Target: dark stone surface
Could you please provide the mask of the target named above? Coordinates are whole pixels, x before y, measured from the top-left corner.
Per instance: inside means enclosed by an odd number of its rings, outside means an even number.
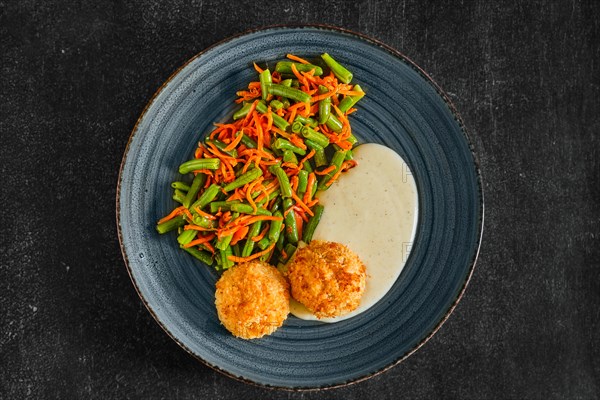
[[[589,1],[522,2],[452,1],[351,2],[335,1],[323,9],[322,2],[248,2],[243,6],[221,1],[44,2],[0,0],[0,170],[2,174],[0,252],[0,398],[346,398],[599,398],[600,390],[600,3]],[[345,388],[319,393],[276,392],[242,384],[218,374],[187,355],[158,327],[137,297],[123,264],[115,228],[115,190],[120,160],[133,125],[150,97],[175,69],[205,47],[243,30],[275,23],[330,23],[369,34],[404,52],[428,72],[451,96],[471,133],[480,156],[486,199],[486,226],[478,266],[462,303],[434,338],[404,363],[373,379]]]

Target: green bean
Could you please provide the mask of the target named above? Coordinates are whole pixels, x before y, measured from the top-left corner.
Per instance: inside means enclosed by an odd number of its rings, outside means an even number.
[[[310,218],[304,229],[303,234],[303,241],[307,244],[311,242],[313,236],[316,228],[322,216],[324,210],[324,206],[318,204],[314,206],[313,211],[314,215]]]
[[[314,127],[318,126],[318,122],[314,119],[309,117],[305,117],[301,115],[296,115],[294,121],[297,121],[303,124],[304,125],[309,125],[309,126],[314,128]]]
[[[283,157],[283,162],[286,163],[291,163],[296,165],[298,164],[298,160],[296,156],[293,151],[288,150],[284,150]]]
[[[331,112],[330,116],[326,122],[326,126],[333,131],[337,133],[341,132],[343,128],[343,126],[340,120],[332,113]]]
[[[229,192],[235,189],[243,186],[253,181],[259,177],[263,174],[261,168],[254,168],[241,175],[232,182],[228,183],[223,189],[225,192]]]
[[[337,78],[341,81],[346,84],[350,83],[353,77],[352,73],[340,64],[328,54],[324,52],[321,57]]]
[[[280,234],[276,242],[276,248],[281,251],[284,247],[285,238],[285,234]]]
[[[195,237],[198,232],[199,231],[193,230],[185,230],[180,234],[178,235],[177,240],[180,245],[185,245],[192,241]]]
[[[285,97],[291,100],[304,103],[309,103],[311,99],[310,95],[298,89],[291,88],[280,84],[271,84],[269,87],[269,93],[274,95],[279,96]]]
[[[259,258],[260,261],[266,262],[270,259],[271,255],[274,251],[274,249],[270,249],[267,253],[261,255]]]
[[[216,243],[215,246],[217,248],[221,250],[225,250],[229,246],[233,236],[233,234],[232,234],[218,238]]]
[[[322,68],[316,65],[310,64],[305,64],[287,61],[281,61],[276,64],[275,70],[282,74],[293,74],[292,65],[294,65],[298,72],[309,72],[314,69],[314,76],[322,76],[323,72]]]
[[[200,226],[204,228],[211,228],[215,227],[215,221],[203,216],[192,213],[193,217],[192,222],[196,225]]]
[[[291,127],[291,131],[294,133],[300,133],[303,127],[304,127],[302,123],[298,121],[295,120],[292,125]]]
[[[319,114],[318,123],[324,125],[330,116],[331,102],[331,96],[319,101],[318,116]],[[329,93],[329,89],[323,85],[319,85],[319,94]]]
[[[297,192],[299,196],[305,193],[307,185],[308,178],[308,174],[310,174],[305,170],[300,170],[298,173],[298,183]]]
[[[177,189],[183,191],[188,192],[190,188],[190,186],[183,182],[177,181],[171,183],[171,187],[174,189]]]
[[[323,134],[312,129],[312,128],[306,126],[302,129],[301,133],[303,137],[318,144],[322,147],[324,148],[328,146],[329,144],[329,139]]]
[[[183,203],[184,206],[189,209],[191,204],[196,198],[199,192],[201,187],[205,184],[207,177],[204,173],[198,173],[194,178],[191,186],[187,193]]]
[[[347,96],[343,98],[340,102],[338,106],[338,109],[343,113],[347,112],[350,108],[351,108],[363,97],[364,97],[364,92],[360,86],[361,85],[355,85],[353,89],[353,91],[362,92],[363,94],[361,95],[351,96]]]
[[[318,185],[318,190],[325,190],[329,188],[328,183],[335,174],[341,167],[346,155],[346,151],[336,151],[332,158],[331,165],[335,166],[335,169],[323,176],[321,178]]]
[[[287,243],[284,249],[285,255],[285,257],[279,261],[283,261],[281,262],[286,263],[292,258],[295,253],[297,249],[297,247],[290,243]]]
[[[352,134],[351,133],[348,139],[347,139],[351,144],[353,147],[357,142],[358,144],[358,139]]]
[[[291,87],[295,88],[299,88],[300,84],[299,80],[296,78],[292,78],[292,80]],[[292,74],[292,76],[296,76],[294,75]]]
[[[262,250],[264,250],[269,246],[271,242],[270,241],[267,237],[263,237],[260,241],[257,242],[258,247]]]
[[[285,232],[286,238],[288,242],[293,244],[297,244],[299,239],[298,235],[298,231],[295,217],[295,213],[293,209],[289,209],[292,207],[293,203],[291,199],[285,198],[283,201],[283,205],[284,209],[287,213],[284,218],[285,228]]]
[[[281,202],[282,201],[278,200],[274,202],[270,210],[272,214],[279,210],[281,203]]]
[[[261,220],[260,220],[253,223],[250,228],[247,237],[244,247],[242,251],[242,257],[247,257],[251,255],[255,242],[251,239],[256,236],[260,233],[262,222]]]
[[[238,154],[236,149],[230,150],[224,150],[227,148],[228,144],[216,139],[212,140],[208,139],[204,141],[208,144],[211,143],[215,145],[218,149],[230,156],[236,158],[237,158]]]
[[[290,87],[292,86],[292,79],[287,79],[283,80],[279,83],[285,86]]]
[[[242,134],[243,136],[240,143],[244,144],[247,148],[253,149],[256,149],[258,146],[256,142],[252,139],[246,135],[241,132],[239,132],[235,135]],[[272,151],[266,148],[263,148],[263,151],[269,154],[273,155]]]
[[[230,211],[235,211],[240,213],[256,215],[266,215],[270,216],[271,212],[263,208],[257,208],[256,213],[250,204],[238,203],[230,206]]]
[[[288,109],[286,108],[290,107],[291,104],[289,100],[290,99],[284,98],[283,97],[282,102],[283,104],[285,109]]]
[[[179,173],[183,175],[196,170],[206,169],[215,170],[220,167],[220,160],[217,158],[205,158],[201,159],[195,159],[185,162],[179,166]]]
[[[273,220],[270,225],[268,233],[268,238],[273,242],[277,242],[279,238],[281,230],[281,228],[283,224],[283,220]],[[281,218],[283,217],[282,213],[279,211],[274,211],[273,216]]]
[[[346,152],[345,161],[354,159],[352,150],[347,150]],[[333,147],[336,151],[342,151],[345,150],[336,144],[334,144]]]
[[[304,162],[302,165],[302,169],[309,173],[314,171],[313,170],[312,164],[310,159],[305,161]],[[316,155],[316,150],[315,153]]]
[[[315,150],[315,154],[313,158],[315,162],[316,167],[319,167],[327,164],[327,160],[323,146],[319,145],[318,143],[314,142],[308,139],[304,141],[306,145],[313,150]]]
[[[241,257],[241,250],[238,241],[238,243],[235,244],[231,246],[232,248],[233,255],[235,255],[237,257]]]
[[[288,150],[293,152],[302,156],[306,154],[306,151],[296,146],[289,141],[280,137],[273,142],[272,147],[279,150]]]
[[[157,224],[156,229],[160,235],[171,231],[177,229],[177,228],[186,224],[186,221],[182,215],[179,215],[167,221]]]
[[[273,122],[274,125],[283,130],[286,131],[290,124],[283,118],[276,114],[272,114]],[[258,102],[256,108],[256,110],[265,115],[268,111],[266,104],[262,102]],[[271,87],[273,86],[272,84]]]
[[[269,69],[265,69],[260,75],[259,77],[261,90],[262,98],[263,100],[267,100],[269,93],[268,88],[272,81],[271,73],[270,73]]]
[[[219,250],[219,252],[221,260],[221,264],[223,268],[223,269],[227,269],[231,268],[234,264],[234,262],[229,259],[229,256],[232,256],[233,254],[231,246],[228,246],[224,249]]]
[[[252,107],[252,103],[246,103],[238,110],[233,114],[233,119],[236,120],[240,119],[246,116],[248,116],[247,115]]]
[[[219,211],[219,210],[224,211],[230,211],[232,206],[236,204],[242,203],[238,200],[232,200],[230,201],[214,201],[210,203],[210,210],[213,214]]]
[[[285,172],[282,168],[277,165],[273,165],[269,167],[270,172],[274,174],[278,180],[282,198],[290,198],[292,194],[292,190],[289,179]]]
[[[172,197],[173,199],[174,200],[182,204],[183,204],[186,196],[186,193],[178,189],[175,189]]]
[[[202,194],[192,205],[190,209],[194,210],[196,207],[200,209],[203,208],[214,200],[220,192],[221,189],[219,185],[215,184],[211,184]]]
[[[182,247],[183,249],[194,257],[202,262],[208,266],[211,266],[213,263],[212,255],[209,253],[205,251],[198,250],[197,248],[193,247],[187,247],[189,248]]]
[[[270,105],[272,110],[274,111],[278,111],[280,109],[284,106],[282,102],[278,100],[274,99],[268,104]]]

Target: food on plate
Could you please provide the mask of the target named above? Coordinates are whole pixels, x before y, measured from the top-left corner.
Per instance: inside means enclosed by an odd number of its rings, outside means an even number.
[[[365,266],[357,255],[344,245],[339,243],[314,240],[310,244],[298,250],[287,266],[287,276],[290,282],[292,297],[311,311],[319,318],[340,316],[349,313],[358,307],[365,288],[367,275]]]
[[[319,203],[318,194],[326,190],[346,171],[356,166],[351,149],[358,143],[352,132],[348,116],[356,110],[353,106],[365,95],[361,87],[350,83],[353,74],[326,53],[315,64],[293,55],[275,65],[274,71],[254,65],[258,75],[257,79],[249,83],[247,89],[238,91],[236,103],[243,103],[228,122],[219,124],[199,143],[192,159],[181,164],[178,171],[185,177],[172,183],[173,199],[181,204],[159,221],[156,228],[160,234],[176,230],[180,247],[199,260],[220,270],[226,270],[236,264],[256,260],[267,261],[274,265],[287,262],[296,250],[300,240],[309,243],[323,213],[323,208]]]
[[[289,291],[287,281],[276,268],[264,262],[257,260],[239,264],[223,273],[216,285],[215,303],[219,319],[222,323],[234,336],[245,339],[259,338],[272,333],[283,324],[289,312]]]

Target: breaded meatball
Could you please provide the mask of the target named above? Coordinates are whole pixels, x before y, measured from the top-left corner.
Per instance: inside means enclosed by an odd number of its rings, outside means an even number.
[[[260,260],[240,264],[224,272],[216,285],[215,303],[219,318],[222,323],[234,336],[246,339],[259,338],[267,334],[271,334],[282,325],[289,312],[289,284],[276,268]]]
[[[293,259],[287,266],[292,297],[320,318],[341,316],[355,310],[358,306],[366,285],[366,268],[357,255],[345,246],[339,243],[314,240],[306,247],[298,249]]]

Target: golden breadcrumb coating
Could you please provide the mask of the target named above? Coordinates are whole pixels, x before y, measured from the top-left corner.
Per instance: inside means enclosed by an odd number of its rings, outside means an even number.
[[[276,268],[264,262],[258,260],[240,264],[224,272],[216,285],[215,303],[220,321],[234,336],[246,339],[260,338],[265,335],[273,333],[276,329],[282,325],[289,312],[289,284]]]
[[[305,247],[298,249],[293,259],[287,266],[288,272],[287,276],[290,282],[292,297],[320,318],[341,316],[355,310],[358,306],[366,285],[366,268],[357,255],[345,246],[339,243],[315,240]]]

